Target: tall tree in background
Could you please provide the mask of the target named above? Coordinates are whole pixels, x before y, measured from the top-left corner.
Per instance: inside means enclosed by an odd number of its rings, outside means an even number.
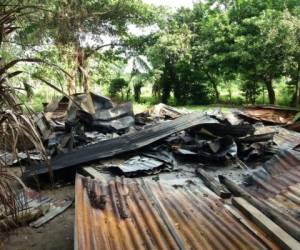
[[[122,38],[127,36],[128,27],[129,23],[142,24],[150,23],[153,9],[139,0],[122,0],[117,1],[113,0],[105,0],[97,1],[87,0],[85,1],[71,0],[60,1],[54,0],[45,3],[44,7],[50,10],[43,16],[43,20],[38,22],[32,22],[30,27],[23,32],[18,38],[22,41],[27,40],[32,41],[36,41],[47,46],[53,44],[57,46],[61,58],[67,58],[69,76],[67,80],[68,82],[68,90],[69,94],[74,93],[76,82],[83,87],[84,93],[89,91],[89,78],[88,60],[94,53],[103,49],[120,45]]]
[[[245,94],[247,102],[255,103],[261,96],[262,86],[267,89],[270,104],[276,103],[277,83],[289,82],[297,93],[293,101],[299,103],[299,60],[299,39],[300,2],[295,0],[262,1],[258,0],[213,0],[195,3],[193,9],[181,9],[171,13],[161,9],[153,9],[139,0],[122,0],[81,1],[73,0],[57,1],[44,1],[32,0],[21,1],[13,0],[9,4],[22,3],[22,7],[36,7],[30,10],[31,15],[20,19],[19,24],[23,29],[19,32],[11,31],[14,35],[4,42],[7,47],[10,41],[9,49],[0,52],[5,63],[18,58],[51,64],[59,67],[41,67],[35,68],[31,65],[22,65],[22,68],[34,73],[35,77],[51,79],[56,85],[67,86],[69,94],[82,90],[88,93],[91,83],[102,82],[108,85],[115,76],[112,65],[120,63],[125,66],[133,55],[137,60],[142,55],[146,56],[154,68],[141,75],[137,67],[133,67],[131,74],[122,72],[122,78],[127,79],[131,76],[138,101],[142,81],[153,76],[153,88],[163,102],[167,102],[172,97],[177,104],[217,102],[223,101],[228,91],[231,101],[231,85]],[[155,23],[159,28],[156,33],[139,36],[128,31],[131,23],[138,27]],[[10,67],[9,73],[13,72],[14,67]],[[15,68],[16,73],[21,68]],[[160,14],[164,18],[157,18]]]
[[[247,81],[253,79],[254,85],[258,86],[258,82],[262,82],[266,87],[268,94],[270,104],[275,104],[276,98],[273,84],[275,80],[285,75],[284,65],[287,59],[287,52],[289,48],[289,35],[287,30],[282,23],[283,12],[287,7],[292,9],[300,5],[295,1],[269,1],[245,0],[243,1],[236,1],[229,10],[230,21],[235,31],[235,51],[239,64],[238,70]]]
[[[300,8],[293,13],[292,14],[289,10],[285,10],[283,14],[282,24],[286,31],[288,31],[288,36],[286,37],[286,41],[288,44],[288,58],[286,62],[286,68],[287,76],[291,78],[291,82],[295,87],[295,92],[294,97],[292,101],[294,105],[299,106],[300,102],[300,17],[299,19],[300,13]]]
[[[177,66],[184,61],[188,59],[189,55],[189,50],[191,35],[187,25],[179,25],[176,21],[172,20],[168,20],[168,26],[162,30],[156,35],[157,39],[155,44],[149,48],[148,55],[155,69],[161,71],[160,77],[157,82],[155,88],[160,93],[162,102],[167,103],[170,96],[172,89],[174,92],[174,96],[177,102],[177,103],[181,103],[184,92],[184,87],[180,84],[185,84],[182,82],[180,82],[179,76],[177,70]]]

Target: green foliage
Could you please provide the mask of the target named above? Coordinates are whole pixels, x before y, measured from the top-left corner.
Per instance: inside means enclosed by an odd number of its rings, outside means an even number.
[[[74,91],[79,92],[86,89],[84,85],[89,85],[90,89],[98,89],[115,97],[130,99],[143,103],[167,102],[177,105],[185,105],[219,103],[239,104],[244,103],[273,103],[289,105],[300,105],[300,2],[296,0],[282,0],[272,1],[250,0],[229,1],[219,0],[199,1],[193,5],[193,9],[179,9],[173,13],[146,4],[141,0],[110,0],[96,1],[92,0],[82,1],[71,0],[61,1],[43,1],[29,0],[21,3],[36,6],[35,11],[25,17],[21,15],[16,22],[23,29],[16,31],[5,43],[4,49],[0,51],[0,56],[7,61],[22,57],[32,57],[46,60],[47,64],[34,65],[24,64],[17,68],[39,78],[46,79],[65,92],[74,84]],[[137,27],[156,26],[157,30],[148,34],[137,35],[130,32],[130,25]],[[25,87],[30,95],[30,86],[37,84],[29,76]],[[13,80],[14,84],[21,84],[25,78],[18,77]],[[19,2],[12,0],[12,4]],[[152,87],[153,94],[149,93]]]
[[[128,88],[128,83],[125,79],[121,78],[116,78],[112,80],[109,86],[109,94],[113,97],[122,97],[120,98],[124,99],[124,93]]]

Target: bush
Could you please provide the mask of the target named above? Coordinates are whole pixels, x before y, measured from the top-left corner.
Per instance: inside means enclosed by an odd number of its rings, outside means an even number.
[[[206,84],[196,83],[195,84],[191,84],[190,89],[190,94],[188,104],[191,105],[206,105],[210,103],[211,102],[210,91]]]
[[[109,93],[112,97],[116,97],[119,96],[120,93],[121,95],[122,100],[124,97],[124,93],[128,88],[128,83],[125,79],[121,78],[116,78],[112,80],[110,85],[109,88]]]

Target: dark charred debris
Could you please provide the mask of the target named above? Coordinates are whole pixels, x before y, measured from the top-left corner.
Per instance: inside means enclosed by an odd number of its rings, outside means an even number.
[[[28,146],[26,153],[19,152],[16,156],[2,150],[0,159],[10,166],[21,165],[23,172],[23,179],[27,181],[40,176],[48,176],[50,168],[53,172],[55,177],[61,170],[66,175],[74,170],[97,179],[118,178],[131,178],[135,179],[150,178],[155,181],[159,181],[161,177],[171,182],[174,188],[178,188],[195,184],[195,177],[220,197],[226,199],[232,196],[232,192],[219,182],[218,175],[224,176],[238,183],[243,183],[251,175],[283,151],[288,150],[297,150],[300,143],[300,134],[298,134],[298,123],[293,121],[297,111],[282,109],[275,107],[246,107],[242,109],[228,109],[223,112],[219,107],[200,112],[191,112],[187,110],[174,108],[163,104],[159,104],[139,114],[134,114],[133,106],[130,102],[117,104],[105,97],[90,93],[63,97],[59,101],[46,105],[43,112],[36,114],[34,119],[48,155],[48,162],[43,161],[42,157]],[[37,227],[42,225],[64,210],[73,203],[70,199],[54,201],[44,197],[39,199],[37,214],[39,219],[30,225]],[[92,180],[84,183],[92,208],[104,209],[107,201],[107,195],[99,196],[94,190],[97,183]],[[27,193],[22,196],[34,203],[34,199]],[[125,212],[124,219],[128,216]],[[177,178],[178,182],[172,180]]]
[[[49,163],[42,162],[42,158],[34,151],[28,151],[30,155],[20,152],[17,159],[8,153],[3,152],[1,158],[6,160],[9,166],[21,161],[25,166],[24,177],[47,174],[50,168],[46,165],[50,163],[51,168],[54,173],[59,170],[74,168],[96,163],[104,159],[121,156],[124,160],[121,164],[107,164],[102,166],[103,170],[107,170],[126,176],[139,176],[156,174],[162,171],[180,171],[179,164],[190,163],[196,163],[207,168],[217,166],[225,168],[233,165],[243,168],[254,168],[258,164],[268,160],[282,148],[282,144],[275,139],[278,134],[288,131],[287,129],[293,125],[293,116],[297,112],[293,110],[288,110],[271,107],[250,107],[242,109],[228,109],[225,113],[218,108],[202,112],[190,112],[186,110],[180,110],[163,104],[159,104],[139,114],[134,114],[131,102],[115,104],[108,98],[91,93],[64,97],[59,101],[46,105],[44,111],[35,116],[35,123],[42,138],[49,158]],[[286,149],[291,145],[285,145]]]

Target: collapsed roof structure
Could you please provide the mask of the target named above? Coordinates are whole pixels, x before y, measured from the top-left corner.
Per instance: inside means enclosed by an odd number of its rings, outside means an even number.
[[[300,177],[299,171],[300,157],[298,147],[300,143],[300,135],[293,120],[297,111],[270,107],[249,107],[240,110],[230,109],[223,112],[219,108],[200,112],[192,112],[181,110],[162,104],[157,105],[142,113],[134,115],[132,103],[115,104],[107,98],[90,93],[86,95],[78,95],[68,98],[64,97],[59,101],[46,107],[44,112],[36,116],[36,123],[42,137],[49,156],[49,163],[54,174],[58,174],[62,171],[77,170],[75,185],[75,222],[74,241],[75,249],[294,249],[300,249],[299,221]],[[25,167],[24,177],[29,178],[36,175],[46,175],[49,169],[47,164],[32,151],[28,166]],[[11,165],[15,163],[17,159],[10,158]],[[29,160],[24,155],[21,160]]]

